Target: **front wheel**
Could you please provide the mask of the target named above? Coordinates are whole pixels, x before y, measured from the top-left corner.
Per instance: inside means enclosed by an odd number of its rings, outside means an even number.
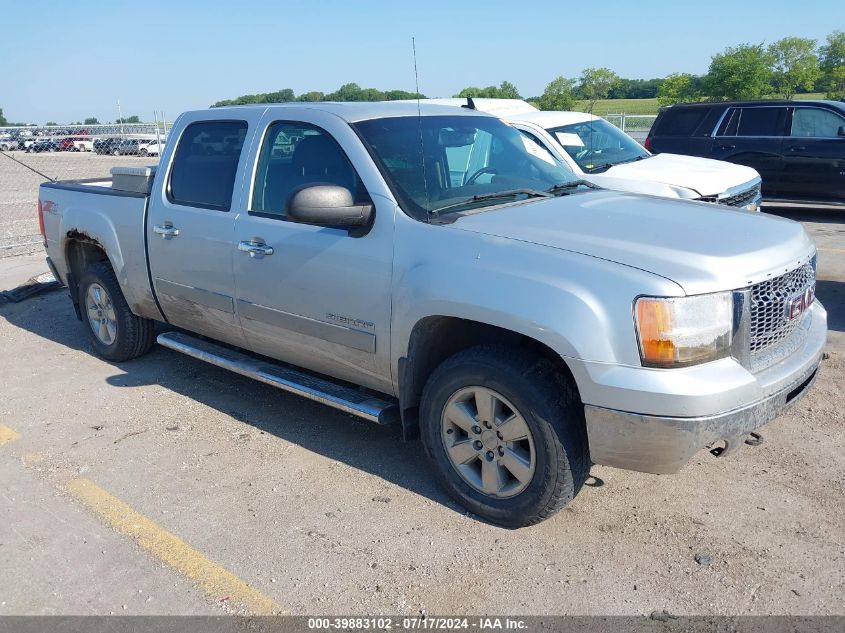
[[[78,294],[80,310],[93,346],[98,355],[110,361],[121,362],[137,357],[149,351],[154,342],[154,321],[140,317],[132,313],[124,297],[114,272],[108,262],[97,262],[87,267],[79,279]]]
[[[428,380],[423,393],[420,414],[422,438],[441,484],[456,501],[476,514],[502,526],[516,528],[537,523],[551,516],[575,497],[589,474],[590,462],[583,411],[576,391],[569,377],[562,374],[550,361],[518,348],[495,345],[483,345],[460,352],[439,366]]]

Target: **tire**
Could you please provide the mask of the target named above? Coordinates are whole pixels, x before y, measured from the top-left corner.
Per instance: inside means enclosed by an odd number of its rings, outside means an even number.
[[[562,375],[550,361],[518,348],[501,345],[481,345],[461,352],[443,362],[431,375],[423,391],[420,414],[422,440],[440,483],[455,500],[473,513],[503,527],[518,528],[538,523],[552,516],[575,497],[588,477],[591,465],[583,411],[577,392],[569,377]],[[473,406],[479,393],[486,397],[488,391],[500,400],[492,420],[484,420]],[[509,443],[504,419],[514,422],[522,420],[527,438]],[[485,472],[495,472],[490,481],[505,482],[497,493],[491,494],[479,488]],[[470,459],[459,466],[455,465],[446,447],[447,443],[464,448],[460,456]],[[468,411],[469,417],[453,415],[457,410]],[[470,426],[482,430],[481,434],[462,428]],[[464,442],[471,442],[475,456]],[[461,417],[462,426],[452,422]],[[520,469],[509,470],[516,463]]]
[[[146,148],[142,148],[139,153],[141,157],[147,157],[148,155],[148,151]]]
[[[96,353],[104,359],[114,362],[123,362],[145,354],[154,344],[154,321],[140,317],[132,313],[125,299],[113,270],[108,262],[97,262],[87,267],[79,279],[78,290],[79,305],[82,318]],[[101,317],[109,323],[95,325],[97,317]]]

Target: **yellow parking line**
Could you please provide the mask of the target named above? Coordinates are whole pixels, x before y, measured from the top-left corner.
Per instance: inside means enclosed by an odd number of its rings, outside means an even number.
[[[253,614],[264,615],[286,613],[279,605],[219,565],[211,561],[200,552],[107,492],[86,478],[77,478],[68,483],[67,488],[77,499],[97,513],[118,532],[132,537],[145,549],[168,565],[200,585],[205,592],[216,601],[224,600],[241,605]]]
[[[841,253],[845,253],[845,249],[841,249],[822,247],[817,247],[817,250],[821,251],[832,252]]]
[[[0,445],[17,440],[20,436],[20,434],[14,430],[4,425],[0,424]]]

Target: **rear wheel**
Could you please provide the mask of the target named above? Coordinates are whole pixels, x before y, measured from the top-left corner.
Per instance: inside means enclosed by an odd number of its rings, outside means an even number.
[[[453,498],[473,512],[497,524],[513,528],[534,524],[551,516],[575,497],[589,474],[590,462],[583,412],[577,393],[568,376],[564,376],[551,362],[521,349],[497,345],[485,345],[466,350],[445,361],[431,376],[424,390],[420,414],[423,441],[441,483]]]
[[[120,362],[132,359],[149,351],[154,341],[154,321],[140,317],[132,313],[124,297],[114,272],[108,262],[97,262],[87,267],[79,279],[78,294],[80,310],[92,343],[98,355],[110,361]]]

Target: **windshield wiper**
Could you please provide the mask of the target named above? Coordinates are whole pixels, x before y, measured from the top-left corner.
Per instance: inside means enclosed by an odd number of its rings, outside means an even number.
[[[626,160],[615,163],[618,164],[625,164],[629,163],[636,162],[649,158],[653,157],[649,155],[650,156],[637,156],[631,159]]]
[[[552,193],[528,188],[515,189],[476,195],[465,200],[436,209],[430,211],[429,215],[433,218],[439,217],[446,211],[454,212],[455,209],[479,202],[509,198],[513,198],[520,195],[524,195],[528,198],[541,197],[551,197]]]
[[[638,156],[631,159],[619,161],[613,163],[609,162],[594,166],[587,171],[590,173],[597,173],[601,171],[605,171],[613,167],[618,165],[631,163],[646,159],[652,156]]]
[[[585,186],[594,189],[599,189],[601,188],[583,179],[576,180],[559,183],[546,190],[546,193],[554,195],[555,194],[560,194],[567,193],[580,186]]]

